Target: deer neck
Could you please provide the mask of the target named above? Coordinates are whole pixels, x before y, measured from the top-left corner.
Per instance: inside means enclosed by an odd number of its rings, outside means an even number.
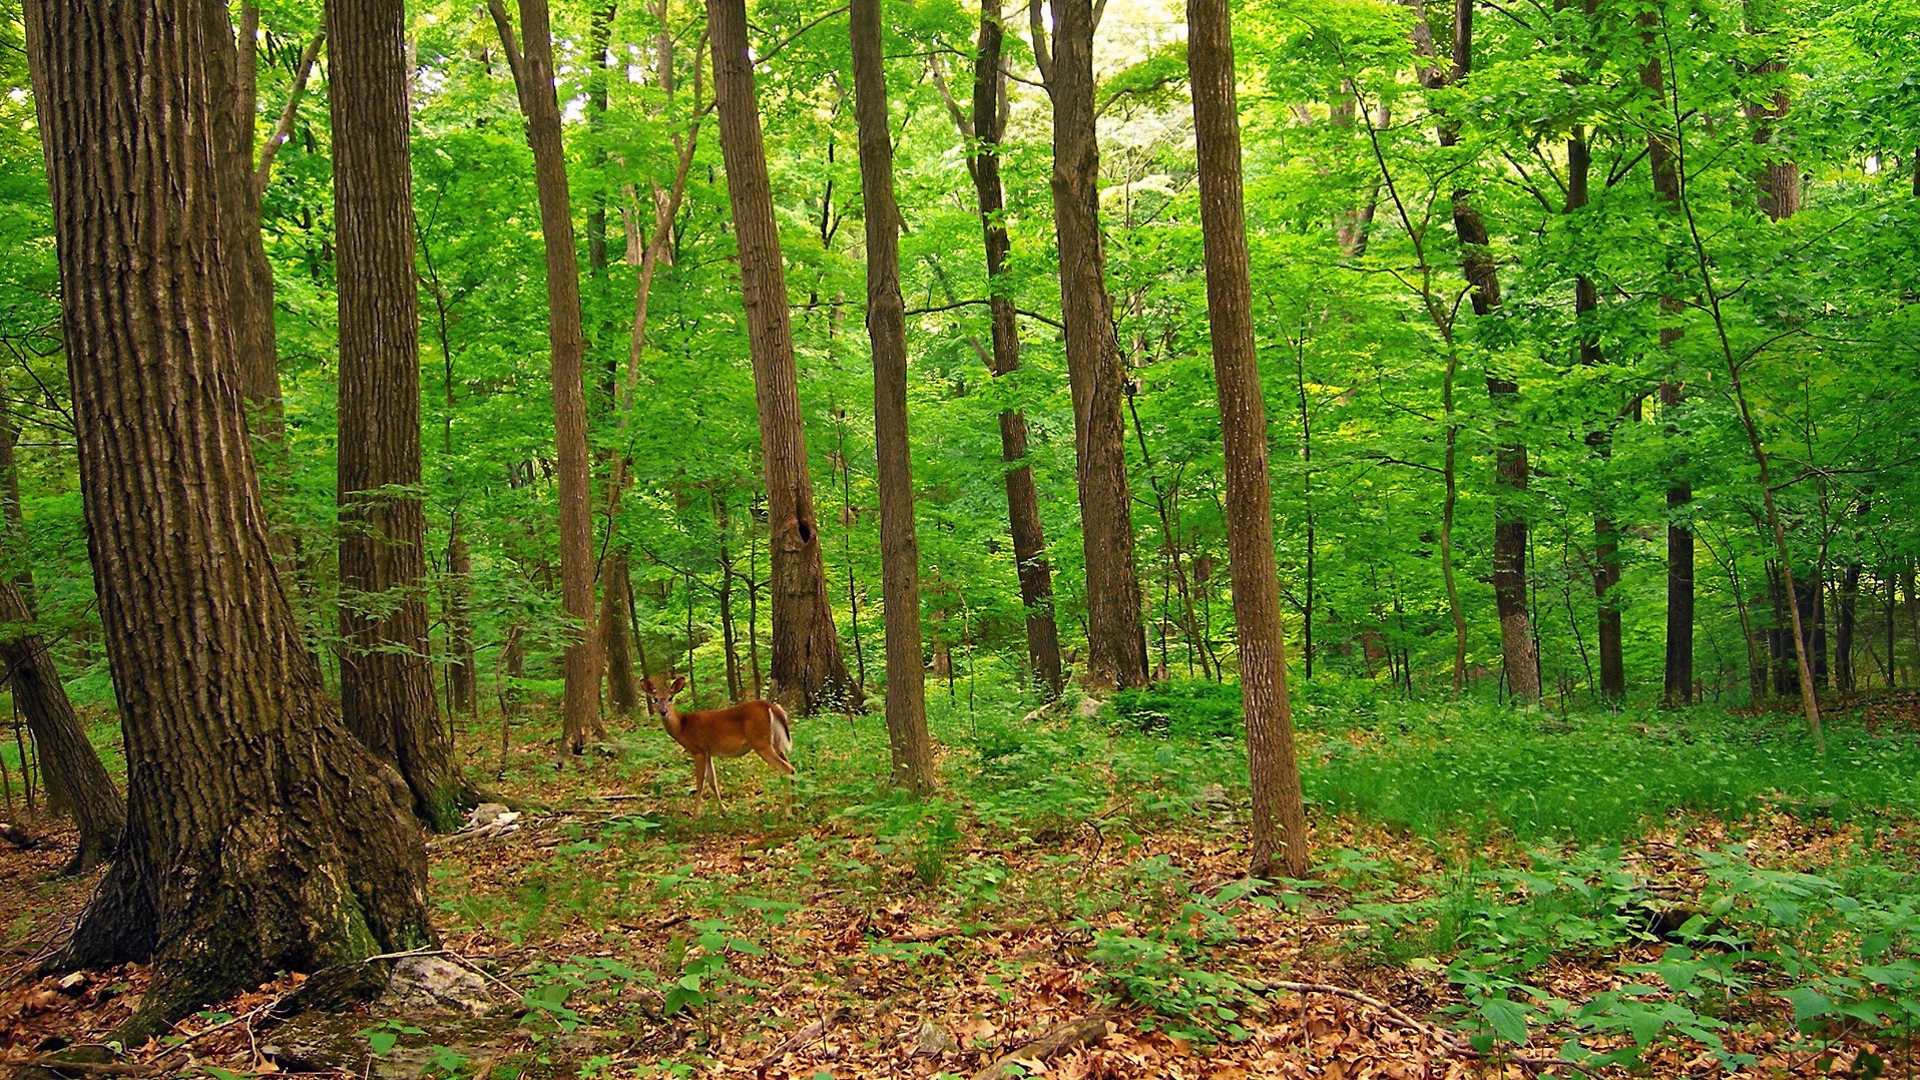
[[[683,734],[683,718],[677,707],[670,706],[662,717],[663,727],[670,737],[677,742],[684,743]]]

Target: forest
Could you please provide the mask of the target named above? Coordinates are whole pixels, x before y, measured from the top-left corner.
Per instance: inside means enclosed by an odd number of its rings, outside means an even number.
[[[1070,1078],[1917,1077],[1920,1061],[1920,0],[397,0],[0,0],[0,721],[0,1077],[548,1078]]]

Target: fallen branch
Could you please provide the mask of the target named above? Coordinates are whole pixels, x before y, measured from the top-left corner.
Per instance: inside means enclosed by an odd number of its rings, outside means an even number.
[[[848,1016],[849,1010],[845,1007],[839,1007],[824,1017],[808,1025],[775,1047],[756,1067],[757,1075],[764,1076],[767,1070],[791,1052],[803,1048],[822,1036],[836,1023]]]
[[[1021,1061],[1044,1061],[1060,1053],[1103,1041],[1107,1035],[1108,1015],[1102,1011],[1070,1023],[1055,1026],[1046,1034],[1002,1055],[989,1065],[973,1074],[972,1080],[991,1080],[1028,1075],[1029,1071],[1015,1064]]]
[[[65,1060],[57,1054],[44,1054],[16,1059],[0,1059],[0,1066],[13,1071],[8,1075],[25,1080],[31,1080],[36,1074],[29,1070],[44,1070],[57,1075],[61,1073],[79,1073],[97,1075],[121,1075],[144,1076],[158,1075],[173,1071],[170,1067],[127,1061],[113,1061],[100,1063]]]
[[[1414,1018],[1393,1004],[1363,992],[1332,984],[1269,980],[1248,985],[1270,991],[1281,990],[1304,994],[1323,994],[1342,997],[1379,1010],[1401,1028],[1427,1037],[1437,1044],[1450,1056],[1471,1060],[1504,1061],[1514,1063],[1534,1074],[1551,1067],[1565,1067],[1590,1077],[1598,1075],[1586,1067],[1560,1057],[1543,1057],[1510,1051],[1498,1054],[1483,1053],[1454,1033],[1429,1022]]]

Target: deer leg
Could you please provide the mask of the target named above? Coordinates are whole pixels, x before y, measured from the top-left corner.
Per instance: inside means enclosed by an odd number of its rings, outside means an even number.
[[[790,815],[794,802],[794,784],[792,777],[796,770],[789,760],[770,745],[753,747],[757,754],[776,770],[777,775],[786,777],[786,812]]]
[[[707,759],[707,771],[708,781],[720,813],[725,814],[726,810],[717,779],[717,768],[713,759],[710,755]]]
[[[695,754],[693,759],[696,782],[695,800],[692,815],[696,820],[699,816],[702,806],[705,782],[710,762],[705,756]]]

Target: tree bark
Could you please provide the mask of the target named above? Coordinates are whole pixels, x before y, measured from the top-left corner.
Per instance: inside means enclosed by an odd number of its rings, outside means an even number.
[[[72,816],[80,836],[77,850],[63,872],[70,874],[82,873],[111,858],[119,843],[125,822],[125,803],[77,719],[52,658],[40,636],[32,630],[33,615],[23,592],[14,581],[0,578],[0,662],[5,662],[6,682],[32,734],[50,807]]]
[[[547,0],[519,0],[521,39],[517,46],[502,0],[488,0],[514,76],[533,154],[546,260],[552,393],[556,439],[563,608],[574,626],[564,651],[563,754],[581,754],[588,743],[605,737],[599,706],[599,668],[596,642],[589,456],[586,427],[584,340],[576,252],[554,74],[550,23]]]
[[[1014,302],[1006,283],[1006,266],[1010,253],[1010,238],[1004,219],[1005,194],[1000,169],[1000,144],[1004,135],[1007,101],[1003,89],[1002,57],[1004,36],[1001,0],[983,0],[974,72],[972,122],[961,133],[974,139],[969,161],[983,233],[991,318],[991,373],[998,379],[1020,368],[1021,344]],[[1023,410],[1009,409],[1001,411],[999,420],[1010,530],[1026,624],[1029,663],[1033,679],[1050,701],[1064,690],[1061,651],[1053,604],[1051,572],[1031,466],[1026,462],[1028,426]]]
[[[874,366],[875,428],[887,671],[886,715],[894,783],[915,793],[929,792],[936,784],[932,745],[926,722],[918,557],[907,408],[907,365],[904,304],[900,292],[898,242],[900,219],[895,199],[883,43],[882,0],[850,0],[850,30],[866,250],[867,324]]]
[[[756,102],[744,0],[711,0],[707,8],[721,146],[737,244],[754,373],[768,503],[773,613],[771,674],[772,694],[789,707],[805,713],[857,702],[858,690],[848,677],[828,596],[804,436],[784,270]]]
[[[1857,561],[1848,564],[1843,573],[1837,608],[1837,623],[1833,662],[1833,684],[1835,689],[1850,694],[1856,687],[1853,659],[1860,580],[1863,567]]]
[[[1529,484],[1527,446],[1512,435],[1513,420],[1502,417],[1496,419],[1495,530],[1492,556],[1495,599],[1501,629],[1503,665],[1509,691],[1516,701],[1531,703],[1540,700],[1539,665],[1527,600],[1527,522],[1520,504]],[[1452,194],[1452,215],[1464,272],[1470,286],[1470,301],[1476,316],[1484,317],[1501,304],[1498,270],[1491,251],[1489,233],[1468,189],[1456,189]],[[1456,0],[1451,82],[1457,83],[1471,72],[1472,21],[1475,0]],[[1519,395],[1517,383],[1490,370],[1485,383],[1497,411],[1510,408]],[[1442,124],[1441,145],[1454,145],[1458,129],[1448,122]]]
[[[477,713],[479,709],[477,678],[478,671],[471,612],[471,554],[469,546],[460,529],[460,518],[457,510],[450,518],[447,554],[450,593],[448,603],[448,653],[447,674],[451,711]]]
[[[1663,669],[1663,702],[1669,709],[1693,703],[1693,635],[1695,584],[1695,544],[1690,522],[1692,495],[1689,467],[1684,447],[1672,458],[1667,491],[1667,569],[1665,653]],[[1681,194],[1673,144],[1663,131],[1653,131],[1646,136],[1653,188],[1662,211],[1670,215],[1677,211]],[[1663,63],[1655,51],[1642,69],[1641,84],[1663,103],[1667,94]],[[1684,399],[1684,385],[1677,368],[1660,386],[1659,393],[1663,413],[1677,411]],[[1663,321],[1676,321],[1684,311],[1684,304],[1674,287],[1666,287],[1658,299]],[[1678,326],[1662,325],[1658,335],[1662,351],[1670,354],[1685,332]],[[1670,418],[1665,427],[1669,437],[1680,441],[1678,425]],[[1653,26],[1653,14],[1642,15],[1643,25]],[[1646,42],[1654,44],[1650,30]]]
[[[1527,601],[1527,521],[1516,504],[1528,488],[1529,470],[1526,446],[1511,438],[1512,420],[1496,418],[1495,531],[1492,558],[1496,607],[1501,627],[1503,665],[1509,689],[1516,701],[1533,702],[1539,699],[1539,667]],[[1451,194],[1451,214],[1473,311],[1483,318],[1501,303],[1497,269],[1489,244],[1489,234],[1469,188],[1455,188]],[[1423,86],[1434,90],[1459,82],[1471,73],[1474,0],[1455,0],[1451,69],[1443,70],[1436,59],[1431,32],[1420,5],[1413,32],[1416,55],[1423,61],[1418,75]],[[1509,407],[1518,394],[1517,384],[1489,369],[1485,382],[1497,413]],[[1458,145],[1458,122],[1441,114],[1436,137],[1442,148]]]
[[[1599,659],[1599,697],[1604,701],[1617,704],[1626,696],[1621,617],[1617,589],[1621,574],[1618,553],[1619,535],[1605,500],[1606,485],[1604,477],[1595,485],[1593,585],[1597,603],[1597,639]],[[1591,322],[1599,308],[1598,292],[1592,277],[1580,272],[1575,279],[1575,311],[1578,361],[1584,366],[1597,366],[1607,362]],[[1584,126],[1575,125],[1568,142],[1567,214],[1575,214],[1588,206],[1591,154]],[[1599,426],[1589,431],[1586,441],[1602,474],[1611,458],[1613,414],[1611,410]]]
[[[639,704],[638,688],[634,675],[629,609],[631,605],[630,558],[627,547],[619,546],[608,552],[602,567],[602,601],[599,614],[599,634],[604,650],[603,657],[607,672],[608,706],[620,715],[631,715]]]
[[[1053,6],[1056,29],[1047,84],[1054,105],[1052,185],[1068,371],[1075,412],[1077,476],[1081,508],[1087,604],[1088,660],[1083,682],[1095,689],[1134,688],[1148,686],[1148,662],[1139,585],[1133,559],[1134,539],[1126,465],[1123,405],[1126,377],[1115,336],[1111,301],[1104,278],[1104,246],[1099,221],[1099,185],[1093,53],[1095,18],[1092,0],[1062,0]]]
[[[346,725],[376,755],[396,766],[412,791],[415,814],[431,829],[444,832],[459,827],[460,782],[435,699],[425,595],[424,511],[417,492],[421,479],[419,360],[404,3],[400,0],[328,0],[327,20],[335,35],[328,92],[333,131],[339,341],[338,464],[341,710]]]
[[[1250,872],[1253,876],[1304,878],[1310,866],[1307,823],[1294,745],[1272,528],[1273,516],[1267,462],[1267,423],[1252,325],[1250,273],[1242,200],[1241,157],[1229,0],[1188,0],[1188,62],[1191,75],[1209,315],[1224,456],[1231,578],[1240,657],[1240,671],[1253,802]]]
[[[326,35],[317,34],[299,56],[289,97],[274,135],[255,157],[255,118],[257,107],[258,7],[249,0],[241,5],[241,23],[231,45],[232,63],[216,66],[224,81],[216,90],[215,132],[219,147],[220,210],[228,259],[226,266],[239,387],[249,409],[249,425],[261,449],[269,454],[268,476],[283,478],[282,446],[284,435],[282,396],[278,366],[273,273],[264,248],[261,202],[277,151],[287,138]],[[299,560],[291,536],[275,530],[268,535],[276,562],[285,573],[295,571]]]
[[[352,969],[369,954],[419,947],[433,940],[425,906],[425,854],[404,781],[355,741],[330,703],[294,620],[271,558],[235,363],[219,197],[215,91],[233,54],[224,11],[181,0],[131,6],[96,0],[26,6],[29,49],[52,196],[88,545],[128,758],[127,827],[120,852],[52,967],[73,969],[152,960],[152,985],[120,1035],[135,1044],[200,1006],[289,970]]]

